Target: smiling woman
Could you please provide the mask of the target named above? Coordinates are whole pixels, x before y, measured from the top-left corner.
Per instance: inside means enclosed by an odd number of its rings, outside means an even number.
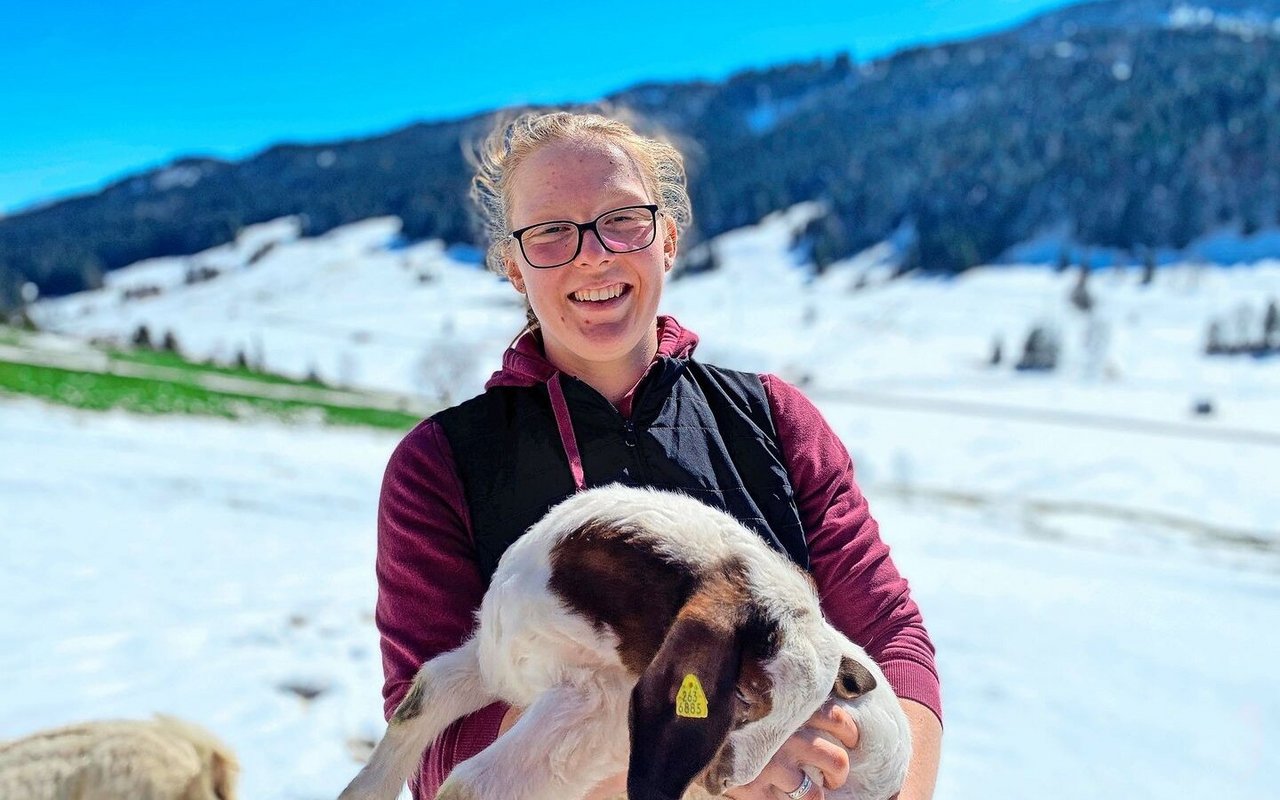
[[[656,314],[664,277],[674,263],[679,235],[691,218],[681,153],[665,142],[640,136],[620,121],[597,115],[554,113],[522,116],[495,131],[477,152],[473,196],[484,218],[491,242],[487,258],[490,268],[506,275],[530,303],[529,329],[539,329],[548,357],[616,402],[636,381],[657,352]]]
[[[613,483],[678,491],[728,513],[813,577],[828,621],[878,661],[912,724],[915,754],[902,799],[930,797],[938,756],[940,698],[932,645],[906,583],[896,570],[856,483],[848,452],[806,397],[775,376],[738,372],[700,363],[691,357],[698,338],[670,317],[658,315],[665,281],[690,214],[682,157],[674,147],[606,116],[560,112],[524,115],[495,131],[477,152],[473,192],[489,233],[488,265],[528,298],[528,322],[481,395],[425,421],[406,436],[393,455],[384,479],[379,516],[377,623],[383,639],[385,713],[395,711],[422,662],[463,645],[474,632],[476,610],[504,552],[555,504],[584,489]],[[779,794],[813,800],[848,781],[851,759],[859,759],[859,732],[849,714],[826,705],[789,736],[750,782],[724,792],[736,800],[772,800]],[[518,720],[523,710],[497,703],[454,722],[429,749],[413,789],[417,797],[433,797],[450,770],[492,743]],[[606,798],[626,788],[625,774],[599,785],[590,798]],[[616,582],[603,581],[595,590],[609,593]]]
[[[517,249],[509,246],[504,261],[505,271],[518,291],[525,293],[540,327],[545,351],[552,362],[597,388],[615,403],[635,382],[657,352],[656,316],[665,273],[670,270],[676,251],[677,229],[670,217],[659,213],[661,224],[655,223],[653,213],[633,207],[628,215],[619,207],[642,206],[651,201],[639,167],[620,145],[606,141],[562,141],[541,147],[522,164],[511,191],[513,224],[534,223]],[[540,242],[537,233],[548,228],[539,219],[592,219],[588,225],[574,228],[577,247],[569,251],[570,258],[553,269],[540,268],[527,257],[556,249],[555,239]],[[616,245],[600,232],[599,219],[608,227],[631,230]],[[569,226],[553,225],[552,230],[566,231]]]

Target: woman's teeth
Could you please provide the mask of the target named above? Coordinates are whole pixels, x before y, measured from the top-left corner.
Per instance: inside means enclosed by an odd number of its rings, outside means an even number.
[[[572,293],[572,297],[576,300],[581,301],[599,302],[612,299],[619,296],[624,292],[625,286],[622,284],[617,284],[612,286],[598,289],[583,290]]]

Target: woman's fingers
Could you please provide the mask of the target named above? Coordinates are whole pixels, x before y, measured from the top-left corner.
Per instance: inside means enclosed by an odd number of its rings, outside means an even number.
[[[825,793],[820,776],[812,776],[805,771],[794,770],[796,776],[795,785],[785,791],[774,786],[772,787],[773,795],[778,800],[790,800],[793,792],[804,788],[808,780],[808,789],[802,794],[796,795],[797,800],[825,800]]]
[[[808,728],[803,728],[788,740],[780,754],[784,754],[784,759],[798,771],[802,765],[808,765],[821,773],[821,783],[828,788],[839,788],[847,781],[849,770],[849,753],[839,744],[823,736],[822,732]],[[794,790],[801,782],[798,776],[789,787],[784,780],[777,785],[785,791]]]
[[[802,786],[805,775],[799,764],[787,760],[780,751],[755,780],[746,785],[729,789],[724,795],[734,800],[789,800],[788,794]],[[825,796],[822,785],[822,776],[810,766],[814,774],[809,791],[803,796],[803,800],[823,800]]]
[[[842,707],[833,701],[827,701],[809,719],[805,726],[828,732],[848,750],[852,750],[857,747],[859,736],[858,729],[851,715]]]
[[[824,789],[835,789],[844,785],[848,778],[850,766],[849,751],[858,745],[858,729],[848,711],[829,701],[816,711],[801,729],[788,738],[755,780],[745,786],[732,789],[725,794],[735,800],[788,800],[788,794],[803,786],[804,767],[808,766],[813,785],[803,800],[824,800]]]
[[[789,794],[802,786],[807,769],[811,777],[812,788],[804,796],[804,800],[822,800],[825,796],[824,788],[837,788],[847,781],[849,766],[848,754],[839,744],[828,738],[824,732],[809,728],[802,728],[787,740],[755,780],[743,787],[736,787],[725,794],[736,800],[787,800]]]

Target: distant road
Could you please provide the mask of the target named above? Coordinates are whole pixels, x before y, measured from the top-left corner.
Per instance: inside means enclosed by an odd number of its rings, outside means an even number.
[[[1076,428],[1088,428],[1167,437],[1189,438],[1234,443],[1280,447],[1280,432],[1218,426],[1210,420],[1199,423],[1179,423],[1113,415],[951,399],[914,396],[870,391],[806,389],[806,394],[816,402],[840,403],[896,410],[1047,424]],[[1276,404],[1280,410],[1280,397]]]
[[[906,502],[917,500],[975,508],[991,508],[1012,503],[1021,509],[1024,530],[1047,538],[1063,537],[1067,535],[1054,531],[1052,522],[1055,517],[1082,516],[1151,527],[1186,536],[1197,545],[1247,553],[1265,561],[1257,561],[1257,565],[1280,571],[1280,531],[1252,529],[1216,524],[1195,517],[1101,502],[1084,502],[1074,499],[1059,500],[976,492],[889,482],[874,485],[876,494],[891,494]]]

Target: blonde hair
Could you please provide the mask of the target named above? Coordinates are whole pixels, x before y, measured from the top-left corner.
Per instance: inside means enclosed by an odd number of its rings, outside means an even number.
[[[487,240],[486,265],[493,272],[505,275],[505,249],[509,243],[509,219],[512,178],[523,161],[544,144],[563,141],[610,141],[622,147],[636,163],[646,188],[664,213],[675,222],[678,232],[683,232],[691,222],[692,216],[683,155],[665,139],[640,135],[625,119],[631,115],[624,111],[610,108],[609,115],[563,111],[521,113],[513,117],[501,118],[488,136],[471,148],[468,155],[475,169],[470,193]]]

